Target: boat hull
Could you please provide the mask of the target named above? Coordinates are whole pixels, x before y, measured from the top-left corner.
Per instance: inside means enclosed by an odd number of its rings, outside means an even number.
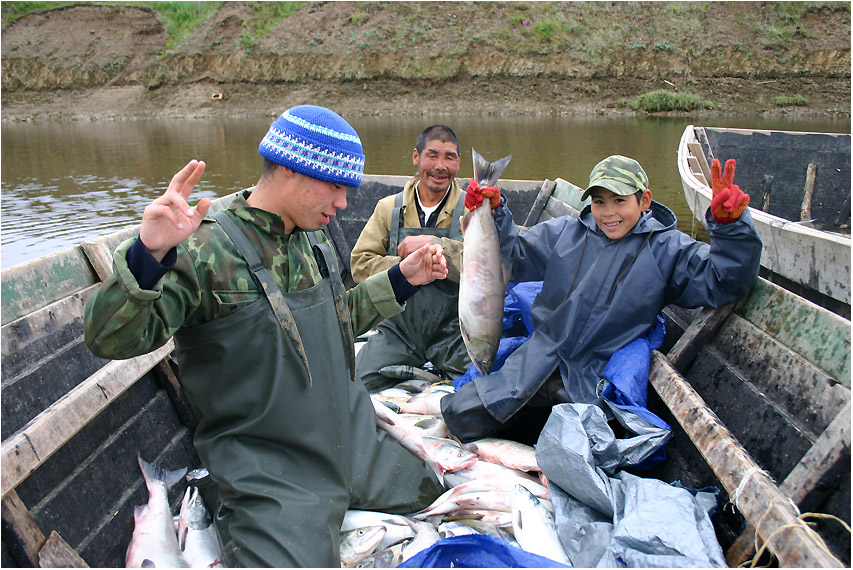
[[[121,567],[133,529],[133,506],[147,502],[135,455],[170,469],[200,466],[191,441],[196,420],[183,394],[171,343],[152,353],[124,361],[105,361],[90,354],[83,341],[83,308],[88,297],[111,272],[112,252],[120,241],[135,234],[132,228],[2,271],[2,406],[3,566],[38,566],[40,560],[61,561],[60,566]],[[850,322],[762,279],[748,297],[734,307],[698,311],[666,307],[667,338],[651,362],[649,407],[674,428],[666,462],[649,476],[695,488],[712,485],[719,490],[719,509],[713,523],[733,566],[743,561],[754,541],[737,536],[751,525],[758,526],[761,538],[776,537],[769,546],[782,565],[831,566],[850,561],[849,535],[834,523],[826,523],[815,540],[802,542],[803,533],[775,532],[796,523],[791,499],[804,511],[819,511],[850,520]],[[562,215],[577,216],[580,188],[559,180],[500,182],[516,220],[528,226]],[[350,206],[328,229],[344,269],[349,267],[349,250],[380,197],[399,191],[407,177],[365,177],[365,184],[349,198]],[[178,507],[184,484],[173,490],[172,508]],[[734,495],[737,508],[724,507]],[[823,551],[824,540],[833,554]]]
[[[739,159],[736,180],[751,196],[750,209],[756,230],[763,243],[761,266],[773,273],[845,305],[848,317],[851,295],[850,271],[851,243],[850,235],[818,229],[765,212],[761,209],[762,197],[756,189],[743,184],[739,175],[741,170]],[[678,148],[677,161],[686,200],[695,218],[705,224],[705,213],[710,205],[712,195],[701,162],[705,157],[699,157],[701,144],[697,137],[695,127],[690,124],[683,133]],[[847,184],[844,191],[823,201],[834,201],[835,207],[843,211],[846,198],[849,211],[849,136],[847,136]],[[723,162],[727,159],[738,157],[726,155],[718,158]],[[809,163],[807,156],[801,170],[805,171]]]

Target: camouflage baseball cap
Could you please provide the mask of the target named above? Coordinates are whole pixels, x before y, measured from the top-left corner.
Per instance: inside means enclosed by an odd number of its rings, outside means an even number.
[[[612,191],[616,194],[625,196],[634,194],[639,191],[646,191],[649,187],[648,178],[644,170],[636,160],[619,155],[613,155],[604,159],[595,166],[590,175],[588,186],[580,199],[585,200],[589,195],[592,188],[599,187]]]

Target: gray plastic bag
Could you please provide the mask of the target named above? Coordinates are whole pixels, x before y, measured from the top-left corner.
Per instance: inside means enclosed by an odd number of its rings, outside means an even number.
[[[634,436],[624,439],[616,438],[602,409],[589,404],[561,404],[554,407],[536,446],[537,461],[544,474],[548,477],[559,537],[573,565],[583,567],[725,567],[725,561],[707,511],[716,504],[712,494],[706,493],[696,497],[688,490],[653,479],[639,477],[620,470],[643,460],[663,445],[670,435],[670,431],[655,426],[630,412],[611,406],[615,418]]]

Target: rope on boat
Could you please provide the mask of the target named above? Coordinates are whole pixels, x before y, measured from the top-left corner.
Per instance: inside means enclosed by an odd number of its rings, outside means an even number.
[[[816,541],[829,556],[834,556],[822,540],[816,540],[815,537],[820,538],[818,534],[808,525],[816,524],[807,522],[805,519],[810,518],[834,520],[840,523],[848,533],[851,532],[850,526],[844,521],[838,517],[830,514],[809,512],[798,515],[798,522],[789,524],[783,525],[776,529],[759,548],[758,541],[758,533],[755,534],[755,538],[756,553],[753,558],[737,566],[742,567],[756,568],[757,563],[767,548],[771,540],[780,532],[789,528],[802,528],[811,539]],[[760,567],[770,567],[769,562],[768,565]]]

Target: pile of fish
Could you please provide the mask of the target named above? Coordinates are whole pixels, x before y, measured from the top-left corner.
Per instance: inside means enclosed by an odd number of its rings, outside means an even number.
[[[407,379],[392,387],[370,394],[377,416],[377,425],[430,465],[448,490],[423,510],[403,516],[378,512],[351,510],[347,512],[341,530],[341,567],[395,567],[443,538],[468,534],[484,533],[500,538],[526,551],[566,564],[570,564],[558,537],[546,481],[537,464],[534,448],[514,441],[490,438],[462,444],[452,436],[441,418],[440,400],[454,389],[452,385],[423,370],[400,366],[385,368],[379,372],[386,376]]]
[[[138,460],[149,495],[148,504],[136,506],[134,510],[134,531],[126,553],[125,567],[130,568],[220,568],[224,567],[219,541],[209,513],[196,487],[187,487],[178,516],[173,517],[168,498],[169,490],[185,476],[186,468],[169,471],[147,462],[139,456]]]

